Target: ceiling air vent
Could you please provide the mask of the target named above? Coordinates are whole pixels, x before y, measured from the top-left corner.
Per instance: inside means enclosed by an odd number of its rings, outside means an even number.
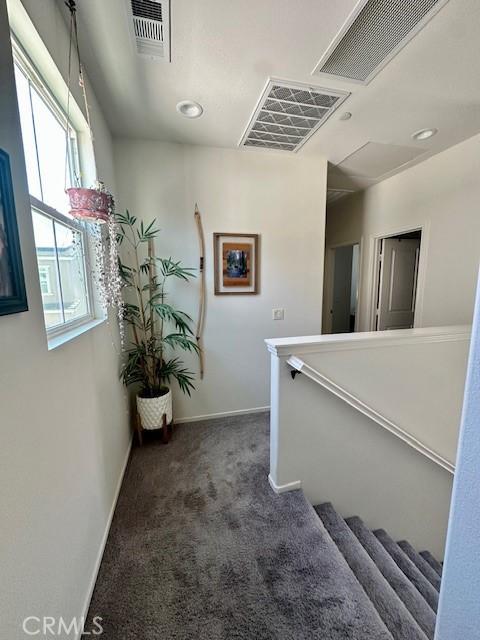
[[[425,25],[449,0],[360,0],[353,12],[316,67],[314,72],[367,84]]]
[[[292,84],[270,78],[239,144],[241,146],[282,150],[296,152],[308,139],[328,118],[350,94],[342,91],[324,89],[301,84]]]
[[[170,63],[170,24],[169,17],[170,13],[169,0],[130,0],[132,13],[133,34],[135,41],[138,54],[145,57],[164,60]]]

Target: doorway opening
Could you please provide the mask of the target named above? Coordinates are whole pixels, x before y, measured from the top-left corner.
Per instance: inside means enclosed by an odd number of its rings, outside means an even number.
[[[409,232],[377,239],[376,248],[376,267],[374,313],[373,329],[377,331],[393,329],[405,329],[414,327],[420,253],[422,236],[422,230],[414,230]]]
[[[349,245],[340,246],[332,249],[333,255],[333,281],[330,312],[330,333],[346,333],[355,331],[357,314],[359,267],[360,247],[358,243]]]

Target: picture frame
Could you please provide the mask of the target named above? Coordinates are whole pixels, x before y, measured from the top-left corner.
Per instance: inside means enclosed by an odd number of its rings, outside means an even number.
[[[23,268],[18,231],[9,156],[4,150],[0,149],[0,315],[12,314],[27,311],[28,309]]]
[[[214,233],[214,295],[254,295],[259,293],[259,234],[233,233]]]

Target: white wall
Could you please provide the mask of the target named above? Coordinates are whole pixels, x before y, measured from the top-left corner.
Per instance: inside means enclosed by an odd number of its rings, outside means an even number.
[[[477,638],[480,620],[480,467],[479,463],[480,453],[480,286],[477,293],[476,311],[473,327],[461,429],[447,540],[447,545],[440,598],[435,640],[451,640],[455,638]]]
[[[460,335],[460,329],[452,329],[451,341],[442,336],[440,344],[428,339],[424,342],[399,344],[392,346],[372,345],[356,349],[342,349],[302,356],[306,363],[348,391],[454,465],[456,456],[469,344],[469,332],[466,326]]]
[[[180,259],[188,266],[198,267],[198,244],[193,214],[196,201],[202,213],[206,243],[207,310],[204,339],[205,357],[205,379],[197,382],[197,390],[190,400],[176,393],[175,418],[181,418],[262,407],[269,405],[269,361],[264,349],[263,339],[269,337],[318,333],[321,326],[323,276],[326,170],[326,161],[299,156],[178,145],[163,143],[122,140],[115,143],[116,174],[119,187],[120,205],[147,221],[156,216],[162,231],[158,246],[158,253]],[[256,296],[213,296],[213,236],[214,232],[243,232],[260,234],[260,294]],[[192,285],[175,288],[173,302],[196,317],[197,310],[198,281]],[[272,308],[285,307],[285,321],[272,321]],[[198,371],[197,363],[194,359],[191,365]]]
[[[341,243],[358,242],[363,238],[361,262],[359,331],[369,330],[368,312],[372,294],[371,287],[373,272],[373,238],[423,226],[421,269],[424,280],[423,309],[419,308],[415,326],[441,326],[471,323],[480,249],[480,218],[479,213],[480,191],[480,135],[466,141],[360,193],[341,200],[329,208],[327,218],[326,242],[327,248]]]
[[[1,408],[0,485],[0,571],[2,582],[2,597],[0,601],[1,636],[14,640],[26,637],[21,628],[23,618],[29,615],[78,616],[82,614],[111,507],[129,445],[129,434],[124,391],[118,381],[118,357],[112,344],[113,328],[105,324],[52,351],[48,351],[44,325],[19,121],[17,109],[5,0],[0,1],[0,147],[10,154],[19,230],[29,307],[26,313],[0,317],[0,404]],[[54,57],[66,55],[65,27],[53,0],[29,0],[25,5]],[[113,177],[110,134],[91,94],[93,120],[96,137],[99,168],[112,186]]]

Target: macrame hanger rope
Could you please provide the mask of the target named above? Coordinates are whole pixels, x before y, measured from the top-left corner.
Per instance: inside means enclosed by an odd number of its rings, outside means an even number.
[[[83,66],[81,61],[76,14],[77,9],[75,0],[65,0],[65,4],[70,12],[70,35],[68,65],[68,87],[67,110],[66,152],[65,173],[65,184],[67,181],[67,174],[69,147],[69,134],[71,125],[70,116],[70,98],[72,51],[74,40],[78,61],[78,67],[79,85],[81,88],[85,107],[85,111],[90,139],[93,146],[93,133],[87,97],[86,85],[84,77]],[[97,167],[94,153],[93,157],[95,176],[95,180],[98,180]]]
[[[70,114],[70,99],[71,93],[70,89],[71,85],[71,66],[72,50],[74,26],[75,4],[73,1],[73,8],[70,3],[66,1],[65,4],[69,7],[70,11],[69,41],[68,64],[67,91],[67,123],[65,135],[65,156],[64,179],[64,186],[65,190],[70,186],[68,183],[69,149]]]

